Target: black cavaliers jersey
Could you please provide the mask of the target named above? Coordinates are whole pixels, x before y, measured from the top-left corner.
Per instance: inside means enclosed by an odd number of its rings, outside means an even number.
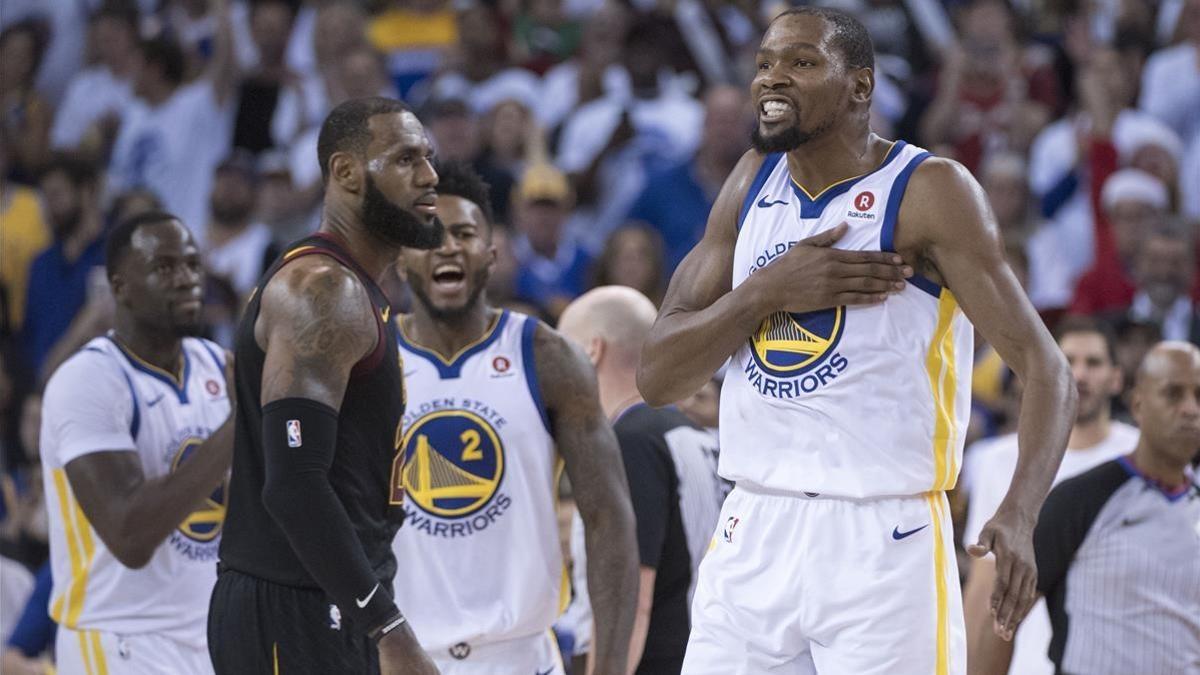
[[[396,450],[405,397],[394,323],[388,321],[389,305],[384,293],[333,237],[320,233],[292,244],[261,278],[257,289],[261,290],[284,264],[306,255],[324,255],[351,270],[365,287],[377,312],[378,341],[375,350],[354,366],[339,412],[335,456],[327,477],[344,508],[382,587],[390,588],[397,567],[390,545],[403,519],[403,488],[399,472],[402,456]],[[219,555],[222,565],[272,582],[299,587],[319,587],[295,555],[285,535],[268,512],[262,498],[265,476],[262,430],[261,387],[265,354],[255,340],[254,327],[259,313],[261,293],[255,291],[239,323],[235,343],[237,400],[237,415],[229,503]]]

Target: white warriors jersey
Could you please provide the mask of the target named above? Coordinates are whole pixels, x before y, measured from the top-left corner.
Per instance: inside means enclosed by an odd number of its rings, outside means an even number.
[[[57,623],[68,628],[129,634],[152,633],[201,649],[206,645],[206,622],[226,504],[226,484],[216,487],[207,500],[168,536],[144,567],[135,570],[123,565],[106,547],[88,521],[71,488],[64,467],[73,460],[93,452],[136,451],[146,479],[160,478],[179,468],[226,419],[230,412],[223,370],[224,356],[219,346],[202,339],[184,338],[181,373],[171,374],[145,362],[115,342],[111,335],[94,339],[62,365],[49,380],[44,394],[40,449],[48,511],[53,587],[49,611]]]
[[[720,474],[727,479],[775,490],[856,498],[915,494],[952,488],[956,481],[969,414],[973,329],[949,290],[919,276],[910,279],[905,289],[881,303],[800,313],[778,312],[768,317],[733,357],[724,382],[720,410]],[[866,175],[839,182],[812,198],[791,178],[784,154],[767,155],[741,207],[731,280],[734,288],[802,240],[845,222],[850,230],[836,244],[837,249],[894,251],[893,238],[901,202],[911,173],[929,154],[922,149],[897,140],[879,167]]]
[[[405,521],[393,543],[398,565],[394,591],[397,604],[406,614],[421,645],[432,653],[546,633],[571,595],[561,553],[556,513],[557,479],[562,468],[542,402],[534,364],[533,339],[538,320],[504,310],[480,339],[448,360],[413,343],[399,330],[408,402],[403,422]]]

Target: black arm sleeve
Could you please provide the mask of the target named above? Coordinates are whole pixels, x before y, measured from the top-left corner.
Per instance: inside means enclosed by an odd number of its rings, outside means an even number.
[[[667,464],[666,452],[659,439],[640,429],[623,429],[618,428],[616,432],[626,470],[632,504],[635,515],[640,564],[647,567],[657,567],[663,549],[671,508],[671,483],[672,469]]]
[[[1113,461],[1101,465],[1085,473],[1065,481],[1050,492],[1042,508],[1034,534],[1034,545],[1038,576],[1037,588],[1040,593],[1049,597],[1065,578],[1068,570],[1096,518],[1111,496],[1129,477],[1117,462]]]
[[[381,587],[344,508],[329,482],[328,473],[335,456],[338,412],[326,405],[304,398],[289,398],[271,402],[263,407],[263,437],[265,480],[262,495],[264,506],[286,535],[297,557],[320,587],[334,600],[340,611],[366,634],[398,613],[389,590]]]

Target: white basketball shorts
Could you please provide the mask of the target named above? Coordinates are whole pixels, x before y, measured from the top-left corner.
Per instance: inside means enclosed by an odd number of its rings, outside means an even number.
[[[565,667],[553,632],[548,630],[534,636],[478,645],[461,644],[448,649],[428,651],[442,675],[566,675]]]
[[[683,669],[686,675],[745,675],[761,673],[799,675],[963,675],[966,671],[965,629],[948,502],[942,492],[906,497],[857,500],[774,493],[738,485],[725,502],[711,548],[701,563],[691,614],[692,627]]]
[[[207,648],[196,648],[156,634],[147,633],[126,635],[93,630],[73,630],[60,626],[57,633],[55,650],[56,672],[63,675],[210,675],[214,672]]]

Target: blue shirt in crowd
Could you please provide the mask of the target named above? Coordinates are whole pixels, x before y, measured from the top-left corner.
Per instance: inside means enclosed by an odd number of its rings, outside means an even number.
[[[702,236],[716,195],[709,196],[696,178],[693,162],[690,160],[649,176],[645,187],[631,208],[628,219],[644,221],[659,232],[663,239],[668,276]]]
[[[27,295],[26,316],[22,331],[22,345],[27,362],[36,374],[40,371],[46,357],[53,346],[65,333],[87,299],[88,277],[93,269],[104,265],[104,237],[99,237],[86,248],[76,261],[70,262],[65,257],[62,243],[57,241],[34,259],[30,270]]]

